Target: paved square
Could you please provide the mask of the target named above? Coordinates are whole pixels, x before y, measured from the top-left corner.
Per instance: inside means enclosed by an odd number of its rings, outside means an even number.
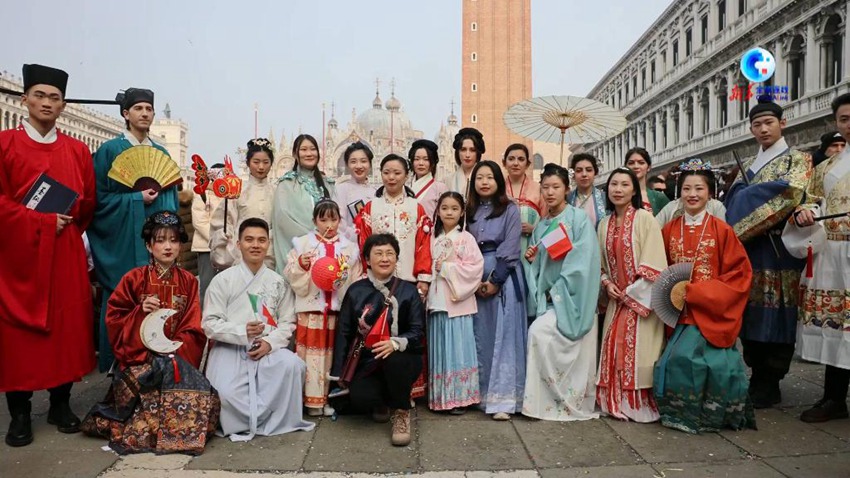
[[[758,432],[750,430],[690,435],[655,424],[628,423],[607,419],[565,423],[538,421],[519,416],[508,422],[496,422],[477,410],[461,416],[430,412],[421,403],[413,413],[413,440],[409,447],[396,448],[390,445],[390,424],[375,424],[367,417],[318,418],[316,430],[273,437],[258,437],[250,443],[234,443],[222,438],[213,438],[201,456],[139,454],[123,457],[102,449],[106,442],[78,435],[62,435],[46,423],[47,394],[39,391],[33,399],[35,442],[28,447],[12,449],[0,443],[0,473],[1,477],[44,478],[205,478],[305,476],[363,478],[377,474],[412,474],[428,478],[542,477],[549,478],[596,477],[742,477],[753,478],[796,477],[850,477],[850,419],[820,424],[807,424],[799,421],[799,413],[821,396],[822,366],[796,362],[782,386],[783,402],[780,408],[757,411]],[[81,416],[109,387],[104,375],[93,374],[74,387],[72,405]],[[0,406],[0,436],[5,435],[10,418],[4,402]]]

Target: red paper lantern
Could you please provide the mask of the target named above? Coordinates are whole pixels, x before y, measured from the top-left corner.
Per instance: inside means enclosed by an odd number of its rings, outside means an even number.
[[[342,272],[342,268],[337,258],[325,256],[317,260],[311,267],[311,277],[314,284],[321,290],[327,292],[335,290],[335,284],[337,280]]]

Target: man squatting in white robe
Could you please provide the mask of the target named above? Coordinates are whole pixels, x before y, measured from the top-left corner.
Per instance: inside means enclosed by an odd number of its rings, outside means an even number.
[[[261,219],[249,218],[240,225],[238,245],[242,253],[242,262],[216,275],[207,288],[202,326],[208,337],[212,342],[208,359],[206,375],[219,394],[221,401],[221,433],[234,441],[248,441],[256,435],[270,436],[298,430],[310,430],[316,425],[302,419],[303,385],[307,366],[298,356],[287,348],[296,326],[294,311],[294,295],[282,277],[264,265],[263,260],[268,249],[268,224]],[[257,350],[250,350],[257,341]]]

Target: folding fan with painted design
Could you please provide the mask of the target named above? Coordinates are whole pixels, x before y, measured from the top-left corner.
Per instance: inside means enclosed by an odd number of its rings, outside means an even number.
[[[136,191],[142,191],[150,189],[157,191],[181,183],[183,180],[180,174],[180,170],[176,162],[165,153],[158,149],[150,146],[139,145],[130,148],[121,153],[114,161],[109,172],[108,177]]]
[[[693,267],[693,263],[683,262],[672,265],[660,273],[653,285],[651,293],[651,307],[665,324],[671,327],[675,327],[679,319],[680,314],[684,307],[684,299],[685,287],[690,280]]]

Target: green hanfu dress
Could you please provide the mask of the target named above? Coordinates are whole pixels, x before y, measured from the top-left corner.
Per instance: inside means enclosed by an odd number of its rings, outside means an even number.
[[[282,275],[290,251],[293,247],[293,239],[305,235],[314,230],[312,215],[315,204],[324,198],[335,199],[334,179],[323,177],[324,189],[318,185],[312,171],[304,171],[299,168],[283,175],[276,186],[272,208],[272,228],[274,257],[279,258],[276,262],[275,271]]]
[[[745,250],[730,226],[704,211],[696,216],[683,215],[668,223],[662,230],[669,263],[693,262],[694,266],[690,283],[686,285],[684,311],[654,371],[654,392],[663,425],[690,433],[731,429],[756,428],[753,408],[748,393],[748,382],[741,356],[735,344],[742,325],[742,316],[748,299],[752,275],[752,269]]]

